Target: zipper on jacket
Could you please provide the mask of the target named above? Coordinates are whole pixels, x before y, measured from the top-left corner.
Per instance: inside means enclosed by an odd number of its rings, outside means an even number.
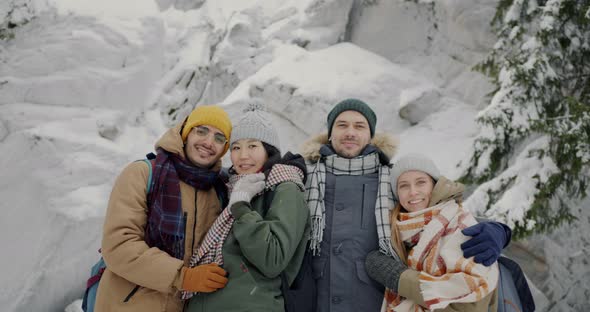
[[[363,183],[362,188],[361,207],[361,229],[364,229],[365,227],[365,208],[366,210],[365,204],[365,200],[366,186],[368,185]]]
[[[186,233],[187,219],[187,212],[185,211],[183,211],[183,226]]]
[[[136,285],[133,289],[126,297],[123,302],[125,303],[129,301],[135,294],[139,289],[141,287],[138,285]]]
[[[185,241],[182,243],[185,244],[186,242],[187,237],[186,237],[188,218],[187,220],[188,215],[186,211],[183,211],[183,228],[185,235]],[[183,245],[183,249],[184,249],[186,245]],[[186,249],[184,253],[185,255],[186,253]]]
[[[191,255],[194,250],[195,244],[196,229],[197,223],[197,195],[198,191],[199,190],[195,189],[195,198],[194,207],[195,207],[194,212],[194,216],[193,231],[192,238]]]

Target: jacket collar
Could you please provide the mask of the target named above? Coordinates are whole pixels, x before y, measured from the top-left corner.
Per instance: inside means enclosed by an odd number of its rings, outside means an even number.
[[[392,136],[378,131],[371,140],[370,144],[366,146],[361,153],[361,155],[366,155],[376,151],[380,154],[381,161],[387,163],[391,160],[397,151],[398,143],[396,139]],[[329,142],[327,133],[322,133],[311,138],[302,145],[301,149],[301,153],[305,160],[313,162],[317,162],[322,157],[331,155],[335,153]]]

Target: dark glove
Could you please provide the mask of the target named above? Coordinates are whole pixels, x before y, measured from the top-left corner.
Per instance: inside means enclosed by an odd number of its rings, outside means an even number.
[[[392,290],[397,293],[398,291],[399,280],[402,273],[408,269],[405,263],[390,256],[383,254],[378,249],[368,254],[365,261],[365,267],[368,275],[373,279],[382,285]]]
[[[499,257],[503,248],[505,247],[510,240],[511,232],[509,228],[501,223],[495,222],[482,222],[467,228],[462,231],[462,234],[473,237],[461,245],[465,258],[474,257],[474,262],[489,266],[494,263]]]

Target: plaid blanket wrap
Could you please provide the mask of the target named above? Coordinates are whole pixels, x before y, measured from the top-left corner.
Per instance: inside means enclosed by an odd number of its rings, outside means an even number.
[[[420,272],[419,279],[421,291],[428,310],[410,300],[399,296],[387,288],[381,311],[426,311],[446,308],[450,303],[477,302],[496,289],[499,273],[497,262],[489,267],[474,262],[473,258],[465,259],[459,245],[468,239],[460,230],[477,223],[474,217],[453,199],[432,207],[411,213],[400,213],[399,219],[396,223],[400,231],[401,239],[408,245],[412,246],[408,255],[408,266]]]
[[[319,255],[325,227],[325,207],[324,200],[326,172],[329,172],[335,175],[364,175],[379,172],[379,184],[376,202],[375,213],[380,250],[384,253],[393,257],[398,257],[391,245],[391,230],[389,220],[389,215],[390,209],[394,206],[393,195],[390,180],[390,167],[381,165],[378,153],[375,152],[370,154],[349,159],[341,157],[336,154],[320,158],[316,164],[308,164],[308,179],[306,185],[306,199],[310,212],[312,227],[310,245],[313,255]]]
[[[197,265],[212,263],[216,263],[221,266],[223,265],[223,255],[222,250],[225,240],[230,232],[235,218],[231,215],[230,207],[226,207],[218,217],[210,228],[198,249],[192,255],[189,263],[189,267],[193,267]],[[272,167],[268,176],[265,182],[265,188],[259,195],[267,191],[271,191],[274,186],[287,181],[296,183],[303,192],[304,186],[302,182],[304,176],[302,170],[294,166],[277,164]],[[227,184],[230,194],[237,182],[246,175],[245,174],[239,175],[231,175]],[[188,299],[195,295],[195,292],[181,291],[181,299]]]

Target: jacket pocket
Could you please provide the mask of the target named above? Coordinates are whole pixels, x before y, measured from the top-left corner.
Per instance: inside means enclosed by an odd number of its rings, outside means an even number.
[[[371,279],[368,275],[365,270],[365,265],[364,261],[360,260],[357,260],[356,262],[356,266],[357,276],[359,280],[367,284],[372,285],[372,283],[373,283]]]
[[[315,279],[321,279],[324,275],[325,267],[327,263],[327,259],[325,258],[321,258],[317,259],[312,259],[312,277]]]
[[[253,296],[257,294],[257,292],[264,291],[264,290],[259,288],[262,286],[265,286],[264,283],[259,284],[255,276],[252,274],[251,269],[254,269],[243,256],[239,266],[242,273],[237,273],[240,275],[227,276],[231,281],[233,276],[234,282],[239,283],[243,287],[243,291],[245,291],[249,296]]]

